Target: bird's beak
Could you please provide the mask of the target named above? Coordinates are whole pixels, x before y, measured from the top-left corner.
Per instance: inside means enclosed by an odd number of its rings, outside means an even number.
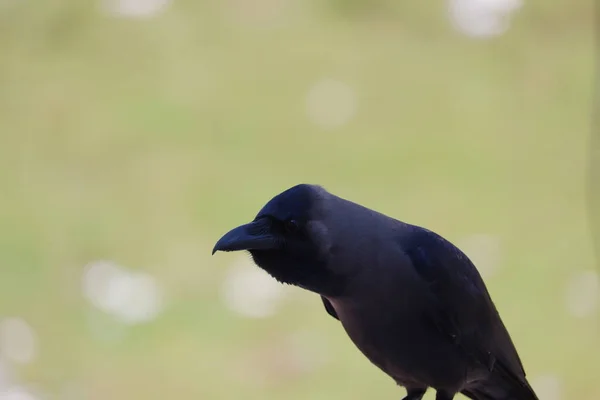
[[[231,251],[250,250],[265,250],[275,248],[277,240],[270,232],[270,227],[268,221],[260,219],[232,229],[218,240],[213,249],[212,254],[218,251],[223,251],[227,252]]]

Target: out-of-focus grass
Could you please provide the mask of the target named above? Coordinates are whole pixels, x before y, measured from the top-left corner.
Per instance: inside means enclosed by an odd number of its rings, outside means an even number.
[[[452,239],[479,232],[497,235],[502,243],[502,268],[487,283],[532,377],[551,372],[565,381],[564,398],[594,399],[600,396],[597,386],[598,332],[594,319],[579,320],[567,314],[564,305],[565,282],[576,271],[594,267],[584,196],[593,64],[591,1],[526,2],[506,36],[483,42],[459,36],[443,19],[443,5],[411,2],[411,7],[393,7],[339,14],[315,2],[295,3],[274,27],[264,29],[231,17],[241,2],[179,2],[158,18],[144,22],[106,17],[84,2],[9,2],[0,9],[0,261],[0,315],[20,315],[29,321],[40,337],[40,352],[36,362],[20,369],[20,376],[51,393],[59,394],[67,383],[76,383],[89,399],[235,398],[270,399],[401,398],[402,392],[356,351],[339,325],[326,315],[317,297],[287,304],[283,312],[268,320],[241,320],[219,302],[218,292],[230,255],[210,258],[211,245],[227,228],[249,219],[270,196],[298,182],[322,183],[331,191],[410,222],[424,225]],[[82,265],[101,257],[153,272],[165,284],[169,299],[167,310],[154,322],[128,329],[123,341],[103,342],[93,338],[86,322],[90,311],[79,290]],[[299,375],[280,374],[263,384],[239,376],[268,368],[270,353],[261,351],[296,329],[312,329],[325,337],[331,359],[323,368]],[[359,109],[351,123],[334,131],[319,130],[305,117],[305,93],[316,80],[328,76],[346,82],[358,92]]]

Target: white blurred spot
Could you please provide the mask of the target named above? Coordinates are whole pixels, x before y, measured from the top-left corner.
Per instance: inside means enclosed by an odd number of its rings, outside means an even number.
[[[568,312],[575,317],[582,318],[593,314],[598,308],[600,297],[600,278],[595,271],[586,271],[575,274],[568,283],[566,293],[566,304]]]
[[[500,247],[500,242],[498,238],[494,236],[486,234],[476,234],[467,237],[459,241],[458,246],[469,258],[474,264],[483,277],[489,277],[493,275],[499,265],[501,252]]]
[[[155,278],[146,273],[129,271],[111,262],[99,261],[88,264],[84,269],[83,282],[83,291],[92,304],[105,312],[113,314],[126,323],[132,324],[150,321],[155,318],[162,309],[163,293]]]
[[[103,5],[106,11],[113,15],[120,16],[138,18],[146,18],[151,17],[165,10],[171,0],[103,0]]]
[[[295,332],[287,338],[287,344],[290,350],[290,362],[298,372],[308,373],[322,366],[329,361],[329,355],[322,337],[311,331],[304,330]]]
[[[265,389],[272,385],[280,385],[285,381],[296,379],[303,375],[313,373],[317,369],[323,366],[329,359],[328,349],[323,337],[314,331],[301,330],[282,337],[275,337],[265,340],[263,344],[252,348],[233,362],[231,370],[233,379],[238,379],[248,385]]]
[[[86,314],[86,320],[88,328],[95,339],[102,342],[109,343],[115,343],[123,340],[127,334],[126,328],[123,324],[116,320],[110,315],[100,312],[94,309],[90,309]]]
[[[282,299],[284,298],[285,292],[283,285],[278,282],[264,271],[252,264],[250,260],[246,258],[242,258],[232,265],[229,270],[223,285],[221,292],[222,298],[226,305],[232,310],[246,317],[255,318],[264,318],[274,315],[278,310]]]
[[[243,0],[228,0],[226,10],[235,23],[239,24],[250,25],[263,28],[271,28],[281,26],[285,20],[286,14],[289,14],[291,2],[288,0],[255,0],[251,1]]]
[[[531,385],[534,390],[540,399],[547,400],[559,400],[561,397],[562,386],[559,378],[553,375],[542,375],[538,376],[531,380]]]
[[[33,329],[23,320],[19,318],[5,318],[0,323],[0,350],[5,358],[17,363],[24,364],[31,362],[34,358],[36,354],[36,338]]]
[[[2,359],[0,359],[0,393],[4,390],[6,390],[12,383],[14,378],[13,375],[12,371],[10,369],[8,364]]]
[[[0,390],[0,400],[38,400],[39,398],[32,393],[21,387],[13,386],[8,388]]]
[[[87,398],[85,388],[81,383],[77,382],[70,382],[64,385],[60,393],[61,394],[57,397],[61,400],[74,400],[83,399]]]
[[[358,104],[357,95],[353,89],[345,83],[331,79],[324,79],[314,84],[308,92],[306,99],[306,109],[308,117],[313,123],[323,128],[330,129],[339,127],[349,122],[356,112]]]
[[[156,281],[153,277],[147,274],[139,273],[130,273],[123,275],[120,279],[113,281],[112,292],[115,312],[124,322],[133,324],[141,322],[149,321],[155,318],[161,309],[162,301],[160,290]]]
[[[508,29],[510,15],[522,6],[522,0],[449,0],[448,7],[449,16],[455,28],[467,35],[475,37],[488,37],[501,35]]]
[[[120,268],[114,263],[107,261],[98,261],[87,264],[84,268],[83,279],[83,290],[85,295],[92,304],[103,311],[109,312],[111,308],[110,290],[111,284],[115,279],[118,279],[121,273]]]

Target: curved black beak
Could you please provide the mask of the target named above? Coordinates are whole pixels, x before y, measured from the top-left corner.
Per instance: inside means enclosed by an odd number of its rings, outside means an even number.
[[[270,231],[270,225],[267,220],[260,219],[238,227],[231,230],[219,239],[212,250],[212,254],[218,251],[231,252],[229,251],[252,250],[263,250],[275,248],[277,241],[275,237]]]

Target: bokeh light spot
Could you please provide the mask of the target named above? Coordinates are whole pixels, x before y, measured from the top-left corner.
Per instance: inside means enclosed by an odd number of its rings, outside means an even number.
[[[501,250],[499,238],[489,234],[475,234],[464,238],[457,243],[458,247],[465,253],[474,264],[480,273],[484,278],[491,277],[495,272],[500,262]]]
[[[124,322],[132,324],[149,321],[153,319],[158,315],[162,308],[162,292],[155,278],[148,274],[142,273],[129,273],[118,280],[116,286],[120,294],[120,302],[115,306],[119,310],[117,313]]]
[[[287,338],[287,344],[291,352],[290,359],[296,370],[306,373],[310,372],[326,364],[329,360],[329,354],[324,342],[324,338],[313,331],[307,330],[301,330],[293,333]]]
[[[466,35],[473,37],[486,38],[500,35],[506,32],[509,27],[509,23],[510,15],[522,6],[522,0],[449,0],[448,5],[448,9],[449,17],[455,28]]]
[[[232,367],[233,378],[245,384],[263,388],[274,385],[279,385],[286,381],[291,381],[313,373],[324,365],[329,359],[329,353],[323,336],[312,330],[304,329],[299,331],[292,332],[280,337],[274,337],[255,347],[245,352],[237,359]]]
[[[225,4],[228,16],[234,22],[241,25],[246,25],[263,28],[273,28],[281,26],[285,21],[290,8],[290,0],[256,0],[252,1],[242,0],[228,0]]]
[[[92,304],[103,311],[114,315],[124,322],[130,324],[146,322],[155,318],[163,308],[163,292],[161,287],[153,276],[146,273],[129,271],[113,262],[103,261],[97,261],[84,266],[83,283],[83,290],[85,295]]]
[[[5,389],[0,389],[0,400],[38,400],[38,397],[28,391],[24,388],[17,386],[13,386]]]
[[[358,105],[358,99],[355,90],[347,84],[337,80],[326,78],[315,83],[309,90],[306,97],[306,109],[309,120],[315,124],[322,128],[329,129],[337,128],[349,122],[351,118],[355,115]]]
[[[264,318],[272,316],[279,310],[280,304],[286,294],[285,287],[265,272],[256,266],[247,258],[242,258],[237,260],[230,268],[222,287],[221,294],[223,300],[227,307],[242,316],[252,318]]]
[[[4,390],[6,390],[12,383],[14,378],[13,373],[9,366],[7,362],[0,358],[0,393]]]
[[[572,276],[567,285],[566,294],[566,306],[569,313],[574,316],[580,318],[586,317],[591,315],[597,310],[600,296],[600,279],[598,275],[595,271],[583,271]]]
[[[37,347],[37,341],[35,333],[29,324],[21,318],[12,317],[3,319],[0,323],[0,350],[5,358],[16,363],[25,364],[30,363],[35,358]]]
[[[112,281],[119,278],[120,268],[113,262],[101,260],[87,264],[84,268],[83,279],[83,291],[85,295],[92,304],[103,311],[110,312],[112,301],[110,297],[110,293]]]
[[[548,374],[549,375],[542,375],[538,376],[531,380],[531,385],[536,393],[540,399],[547,400],[560,400],[561,396],[562,386],[560,381],[557,376]]]
[[[122,17],[139,18],[148,18],[156,15],[165,10],[172,0],[104,0],[103,6],[107,12],[113,15]]]

